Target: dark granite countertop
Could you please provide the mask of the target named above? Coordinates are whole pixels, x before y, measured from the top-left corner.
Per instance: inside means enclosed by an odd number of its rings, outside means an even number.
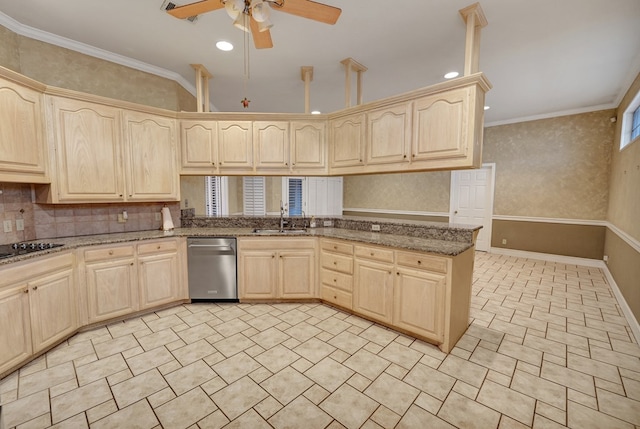
[[[285,239],[297,237],[322,237],[340,239],[361,243],[378,245],[408,250],[426,252],[446,256],[455,256],[474,246],[471,242],[454,241],[419,237],[414,236],[337,228],[309,228],[306,233],[291,235],[284,235],[277,233],[265,233],[257,234],[253,233],[253,228],[215,227],[198,227],[196,228],[178,228],[172,231],[162,231],[156,230],[59,238],[47,240],[56,243],[64,244],[64,246],[0,260],[0,266],[35,258],[45,255],[52,254],[87,246],[122,243],[171,237],[206,236],[227,237],[279,237]]]

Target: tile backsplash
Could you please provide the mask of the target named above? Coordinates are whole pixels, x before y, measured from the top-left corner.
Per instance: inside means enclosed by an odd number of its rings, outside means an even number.
[[[22,241],[62,237],[147,230],[160,229],[161,221],[156,219],[156,213],[160,213],[164,203],[75,204],[63,205],[38,204],[32,202],[32,196],[31,185],[7,183],[0,183],[0,244],[5,244]],[[166,203],[172,215],[173,222],[176,227],[180,227],[180,209],[179,202]],[[118,223],[118,216],[126,209],[128,220],[124,223]],[[16,221],[21,219],[24,223],[24,231],[16,231]],[[4,232],[4,221],[11,221],[11,232]]]

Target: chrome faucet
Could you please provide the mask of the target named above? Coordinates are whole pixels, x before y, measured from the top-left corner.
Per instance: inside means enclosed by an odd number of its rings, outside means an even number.
[[[280,202],[280,231],[283,231],[284,229],[284,207],[282,199]]]

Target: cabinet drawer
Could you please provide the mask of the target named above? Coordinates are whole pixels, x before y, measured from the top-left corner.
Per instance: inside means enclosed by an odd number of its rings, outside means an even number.
[[[349,274],[353,274],[353,261],[352,257],[341,256],[329,253],[322,251],[322,267],[341,272]]]
[[[383,249],[374,247],[356,246],[355,251],[355,255],[360,258],[364,258],[378,261],[387,262],[393,263],[394,256],[393,254],[393,250]]]
[[[84,252],[84,260],[88,262],[100,260],[105,260],[128,257],[132,257],[134,253],[134,248],[130,245],[128,246],[124,246],[104,248],[91,249]]]
[[[321,280],[323,284],[339,288],[344,290],[351,291],[353,290],[353,279],[352,275],[348,274],[341,273],[323,268],[321,274]]]
[[[321,299],[328,302],[335,304],[348,309],[352,309],[352,294],[348,292],[345,292],[329,286],[322,285],[321,290]]]
[[[160,253],[168,251],[177,251],[177,241],[173,240],[163,241],[142,244],[138,245],[138,254]]]
[[[346,243],[337,241],[327,240],[322,240],[322,250],[327,250],[327,251],[339,253],[349,255],[353,255],[353,245]]]
[[[447,273],[448,259],[444,258],[415,253],[411,253],[399,251],[397,253],[397,263],[404,266],[442,273]]]

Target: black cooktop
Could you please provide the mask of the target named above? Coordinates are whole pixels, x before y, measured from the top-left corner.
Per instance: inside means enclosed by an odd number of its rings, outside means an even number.
[[[12,257],[29,253],[37,252],[45,250],[63,246],[63,244],[59,244],[50,242],[22,242],[20,243],[16,243],[4,245],[0,245],[0,259]]]

